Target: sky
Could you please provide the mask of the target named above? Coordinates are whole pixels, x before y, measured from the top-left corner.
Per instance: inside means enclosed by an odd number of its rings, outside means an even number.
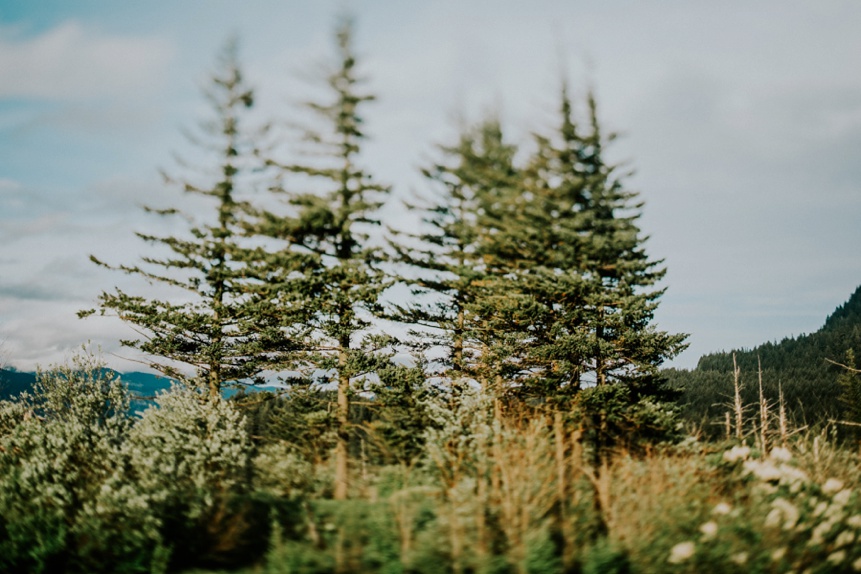
[[[163,185],[158,170],[173,168],[176,154],[193,153],[183,134],[208,115],[201,91],[227,38],[237,36],[247,80],[256,90],[260,117],[287,117],[314,90],[307,77],[333,56],[333,31],[340,13],[353,13],[360,66],[378,100],[367,111],[368,144],[363,159],[368,169],[395,189],[383,216],[396,227],[410,222],[399,201],[429,188],[417,169],[434,157],[435,145],[453,141],[460,118],[474,122],[494,110],[515,140],[552,128],[562,77],[567,79],[576,98],[594,89],[603,126],[621,135],[607,153],[635,170],[625,183],[645,202],[641,224],[650,257],[663,260],[668,270],[655,324],[665,331],[690,333],[690,347],[670,364],[690,369],[704,353],[741,348],[812,332],[861,284],[861,70],[861,2],[776,0],[707,2],[700,0],[479,0],[229,1],[0,0],[0,362],[25,371],[65,361],[86,343],[101,350],[108,363],[123,372],[142,368],[117,341],[135,334],[117,318],[78,319],[75,311],[93,307],[100,292],[119,286],[146,294],[148,287],[89,262],[90,254],[108,262],[133,264],[149,251],[132,232],[172,231],[140,208],[141,204],[173,205],[181,192]]]

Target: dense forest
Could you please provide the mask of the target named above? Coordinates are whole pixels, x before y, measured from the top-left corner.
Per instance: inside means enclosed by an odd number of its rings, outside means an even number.
[[[725,409],[700,404],[738,379],[728,356],[706,356],[694,372],[661,371],[662,364],[684,350],[686,335],[664,332],[654,324],[665,268],[647,254],[638,222],[643,203],[626,185],[627,170],[607,161],[606,148],[616,136],[603,131],[594,94],[577,99],[561,81],[554,125],[516,143],[495,115],[462,126],[456,140],[438,145],[435,159],[422,168],[427,188],[408,208],[421,223],[408,230],[387,226],[379,214],[393,190],[362,166],[365,107],[375,100],[352,49],[352,25],[347,20],[337,28],[334,59],[320,76],[325,96],[304,105],[301,123],[248,125],[257,98],[243,76],[235,43],[226,46],[205,95],[212,112],[190,140],[209,167],[180,163],[164,182],[198,203],[192,208],[148,206],[154,218],[175,218],[185,230],[169,237],[141,231],[144,253],[137,261],[92,261],[176,294],[160,298],[121,289],[103,291],[81,318],[125,321],[140,336],[121,342],[148,357],[148,367],[174,382],[143,410],[133,388],[87,349],[68,364],[39,372],[32,389],[0,402],[0,570],[7,572],[201,572],[201,568],[248,572],[526,573],[551,572],[849,571],[861,569],[859,459],[827,426],[804,428],[782,408],[800,399],[813,410],[803,384],[786,382],[782,402],[769,395],[784,369],[838,350],[844,364],[830,373],[849,414],[857,403],[852,347],[857,348],[859,295],[836,312],[818,334],[735,355],[745,377],[724,436],[705,441],[713,416],[723,425]],[[751,394],[751,363],[762,358],[763,393]],[[273,383],[275,391],[224,394],[234,385]]]
[[[760,374],[763,394],[769,401],[777,402],[782,394],[786,408],[799,425],[814,424],[837,420],[855,423],[861,422],[859,407],[859,387],[856,358],[861,355],[861,287],[827,318],[822,328],[814,333],[763,344],[752,349],[709,354],[700,359],[696,368],[690,371],[669,369],[663,371],[671,386],[682,392],[679,403],[686,418],[699,423],[718,422],[731,407],[734,390],[734,361],[740,372],[741,394],[747,404],[759,403]]]

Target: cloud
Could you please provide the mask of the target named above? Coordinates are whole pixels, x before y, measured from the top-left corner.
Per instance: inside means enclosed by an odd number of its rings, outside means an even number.
[[[6,30],[6,38],[0,37],[0,98],[80,99],[125,96],[132,96],[160,85],[173,54],[173,45],[159,37],[136,37],[106,36],[85,28],[79,22],[68,21],[34,38],[8,38],[11,34]]]
[[[46,285],[43,281],[35,282],[31,281],[19,282],[7,282],[4,280],[0,285],[0,299],[7,298],[20,301],[21,300],[48,301],[63,300],[67,298],[68,294],[65,290],[55,283],[52,285]]]

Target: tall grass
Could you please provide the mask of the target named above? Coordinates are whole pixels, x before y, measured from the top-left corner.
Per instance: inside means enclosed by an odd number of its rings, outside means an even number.
[[[240,413],[229,403],[200,401],[193,393],[174,391],[138,420],[125,419],[123,387],[102,378],[96,364],[44,376],[43,396],[0,405],[0,544],[5,571],[82,572],[162,572],[215,563],[251,564],[243,573],[479,573],[844,572],[861,571],[861,460],[855,447],[839,440],[835,425],[813,428],[792,424],[779,391],[773,398],[757,378],[758,403],[746,403],[738,375],[722,421],[729,429],[719,441],[703,441],[696,436],[646,444],[620,438],[597,440],[589,421],[610,421],[601,411],[586,419],[577,412],[503,401],[479,389],[431,396],[423,408],[429,422],[420,441],[424,445],[417,459],[387,465],[369,456],[356,462],[365,466],[346,501],[331,500],[333,469],[327,453],[309,453],[283,440],[251,444]]]

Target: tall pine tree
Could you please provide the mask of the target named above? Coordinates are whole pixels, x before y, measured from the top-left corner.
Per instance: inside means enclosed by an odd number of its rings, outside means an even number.
[[[518,175],[514,163],[516,147],[504,141],[502,127],[497,119],[492,118],[462,130],[456,145],[439,147],[441,159],[421,172],[434,187],[434,195],[428,207],[409,205],[410,209],[423,211],[426,231],[418,234],[400,233],[394,246],[399,262],[419,270],[417,278],[409,281],[414,299],[400,308],[396,319],[414,326],[421,345],[442,347],[445,351],[443,362],[448,376],[453,379],[476,379],[486,385],[492,382],[506,353],[490,353],[491,348],[496,349],[499,332],[490,322],[496,315],[496,309],[490,310],[484,300],[490,293],[488,267],[482,256],[481,244],[489,237],[488,226],[496,225],[498,204],[503,196],[516,192]]]
[[[581,141],[576,149],[577,162],[573,167],[581,172],[583,181],[582,206],[586,235],[589,239],[583,261],[585,276],[593,288],[586,290],[587,323],[590,327],[591,360],[589,366],[599,386],[614,382],[628,383],[640,392],[648,394],[656,391],[654,384],[658,367],[666,360],[675,356],[685,348],[686,334],[671,334],[653,327],[654,314],[664,290],[655,286],[667,273],[660,260],[650,260],[644,248],[645,242],[637,223],[641,215],[642,202],[637,201],[637,193],[627,190],[623,183],[624,174],[619,174],[619,166],[607,163],[604,156],[604,144],[614,136],[605,137],[600,128],[594,96],[590,93],[588,97],[588,133],[580,136],[570,121],[574,141]]]
[[[606,163],[603,146],[612,139],[601,134],[594,96],[587,97],[588,121],[585,130],[577,125],[568,91],[563,88],[559,127],[550,136],[536,136],[537,149],[525,170],[524,192],[519,199],[518,217],[511,220],[504,233],[513,249],[506,262],[522,291],[534,299],[533,319],[528,325],[524,358],[534,384],[543,395],[576,393],[584,384],[634,383],[653,379],[661,362],[683,350],[685,335],[673,335],[656,329],[651,325],[662,290],[654,287],[666,272],[657,261],[650,260],[643,247],[644,240],[637,225],[642,204],[636,202],[637,194],[624,188],[620,167]]]
[[[215,115],[211,121],[201,123],[200,147],[215,158],[216,166],[197,179],[177,179],[165,176],[167,183],[199,198],[194,214],[172,209],[147,209],[163,217],[182,217],[193,224],[184,236],[166,237],[137,233],[145,241],[160,247],[169,255],[144,257],[141,264],[112,267],[92,256],[92,261],[176,290],[177,296],[169,300],[153,299],[119,290],[101,293],[98,301],[101,314],[114,313],[141,334],[141,339],[125,340],[121,343],[152,356],[151,368],[206,389],[211,398],[219,397],[224,382],[254,377],[265,369],[281,369],[290,364],[304,329],[304,310],[287,296],[296,285],[291,273],[308,265],[311,255],[269,251],[247,237],[251,170],[255,167],[253,143],[244,128],[245,115],[254,102],[252,90],[245,83],[237,59],[235,42],[230,42],[220,60],[219,67],[205,93]],[[192,367],[196,375],[188,379],[179,364]],[[92,310],[80,312],[81,317],[92,314]]]
[[[311,315],[301,363],[310,376],[324,371],[337,384],[337,438],[335,452],[335,499],[345,499],[348,493],[348,450],[351,433],[350,417],[351,385],[388,364],[387,338],[370,334],[371,318],[381,313],[380,295],[389,284],[379,266],[383,259],[382,251],[370,245],[369,230],[381,224],[375,215],[389,191],[388,187],[377,183],[359,163],[362,145],[366,138],[360,111],[364,104],[374,100],[374,96],[363,92],[352,47],[352,24],[345,20],[337,29],[338,63],[325,77],[329,101],[307,103],[306,108],[319,123],[305,127],[303,138],[310,149],[303,150],[316,161],[294,163],[269,160],[283,170],[285,184],[277,190],[284,194],[293,211],[285,215],[264,214],[262,226],[269,235],[288,241],[292,252],[310,254],[319,258],[321,265],[299,269],[297,273],[310,287],[300,295],[301,304]],[[311,191],[301,191],[302,184]]]

